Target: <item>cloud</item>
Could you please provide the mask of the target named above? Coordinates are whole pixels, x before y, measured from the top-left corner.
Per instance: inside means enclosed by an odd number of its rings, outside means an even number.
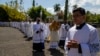
[[[97,0],[96,3],[98,5],[100,5],[100,0]]]
[[[100,0],[88,0],[86,1],[94,5],[100,5]]]
[[[61,6],[61,10],[65,11],[64,10],[65,6]]]
[[[70,11],[69,9],[70,13],[73,7],[73,5],[77,4],[79,8],[80,7],[86,8],[86,10],[88,10],[92,12],[93,13],[99,13],[100,15],[100,0],[69,0],[69,7]]]
[[[50,7],[46,8],[48,12],[53,13],[51,14],[55,14],[54,9],[53,7]]]
[[[73,5],[77,4],[79,7],[82,7],[91,12],[94,13],[100,14],[100,0],[69,0],[69,12],[72,12]],[[47,11],[53,14],[55,14],[54,9],[53,7],[49,7],[48,6]],[[64,10],[65,6],[63,6],[65,5],[61,6],[61,10],[65,11]],[[61,1],[63,0],[58,0]]]
[[[96,9],[96,8],[88,10],[93,13],[100,14],[100,8]]]
[[[69,5],[72,6],[76,4],[79,6],[84,6],[86,4],[84,3],[88,3],[87,2],[92,4],[93,5],[100,5],[100,0],[69,0]]]
[[[54,9],[53,7],[50,7],[46,8],[48,12],[53,13],[51,14],[55,14]],[[61,6],[61,10],[64,11],[64,6]]]

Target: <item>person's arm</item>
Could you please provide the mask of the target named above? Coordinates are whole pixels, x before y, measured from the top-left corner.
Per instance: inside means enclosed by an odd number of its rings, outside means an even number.
[[[67,36],[65,42],[64,48],[66,52],[67,49],[67,52],[70,48],[67,47],[69,41],[70,41],[69,33],[68,31]]]
[[[39,31],[36,26],[37,25],[33,25],[33,32],[35,33],[39,33]]]
[[[41,32],[46,32],[43,30],[46,30],[46,27],[44,23],[41,23],[40,33]]]
[[[94,30],[92,30],[90,36],[89,46],[91,54],[94,56],[98,55],[97,54],[100,50],[100,46],[98,33],[96,29]]]
[[[88,43],[81,43],[80,46],[81,44],[82,54],[84,56],[97,56],[97,54],[100,50],[99,47],[100,49],[99,39],[98,34],[96,29],[92,30],[91,30],[90,34],[89,38],[90,36],[89,41]],[[88,55],[86,55],[86,54],[87,54]]]
[[[68,23],[68,31],[70,29],[70,25]]]

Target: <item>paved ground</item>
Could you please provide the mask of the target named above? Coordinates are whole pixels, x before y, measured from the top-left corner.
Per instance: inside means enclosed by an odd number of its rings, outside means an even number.
[[[46,52],[42,53],[44,52],[33,53],[32,50],[32,41],[25,41],[25,38],[23,38],[24,35],[19,31],[16,29],[8,27],[0,27],[0,56],[64,56],[64,50],[60,49],[60,48],[57,50],[48,50],[49,46],[49,44],[47,43],[45,43],[46,49],[44,51]],[[100,33],[100,28],[99,31]],[[100,54],[98,55],[100,56]]]
[[[19,31],[16,29],[8,27],[0,27],[0,56],[64,56],[63,52],[64,54],[64,51],[60,49],[58,50],[48,50],[49,44],[47,43],[45,43],[46,48],[45,51],[44,49],[45,53],[41,52],[37,53],[33,53],[32,50],[32,41],[25,41],[24,35]]]

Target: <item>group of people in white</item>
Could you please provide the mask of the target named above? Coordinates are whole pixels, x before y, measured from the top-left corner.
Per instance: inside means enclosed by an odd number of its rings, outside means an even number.
[[[97,56],[98,51],[99,53],[100,47],[99,38],[98,33],[96,28],[87,23],[86,23],[85,19],[86,21],[86,13],[84,8],[78,8],[74,9],[72,13],[73,13],[73,20],[74,26],[71,27],[64,21],[63,25],[62,23],[58,31],[50,31],[49,26],[52,23],[43,23],[39,17],[37,18],[36,22],[29,21],[21,22],[10,22],[10,26],[13,27],[17,28],[22,31],[27,39],[25,40],[31,40],[32,38],[33,46],[33,51],[43,51],[43,50],[45,47],[45,39],[49,39],[47,38],[50,37],[50,47],[48,48],[53,49],[57,49],[60,45],[60,47],[64,48],[64,50],[66,54],[66,56]]]
[[[10,22],[10,25],[11,27],[19,29],[22,33],[24,33],[25,36],[23,36],[27,38],[26,41],[28,41],[32,40],[33,44],[33,50],[36,51],[44,51],[42,49],[46,48],[45,47],[45,40],[50,41],[50,49],[57,49],[59,45],[60,46],[64,49],[64,45],[65,41],[67,34],[66,36],[68,29],[71,27],[65,22],[63,23],[60,28],[57,32],[57,33],[52,32],[54,33],[52,33],[49,29],[49,25],[52,23],[45,23],[41,21],[41,18],[37,17],[36,22],[33,22],[29,20],[30,21],[18,22]],[[51,35],[53,36],[50,36]]]

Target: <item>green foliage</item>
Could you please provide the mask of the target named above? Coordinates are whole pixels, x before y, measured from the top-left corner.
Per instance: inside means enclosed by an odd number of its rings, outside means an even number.
[[[73,6],[73,10],[77,8],[79,6],[76,4],[74,5]]]
[[[8,20],[9,15],[7,13],[4,9],[4,8],[0,6],[0,21],[8,21],[9,19]]]
[[[89,22],[96,23],[100,23],[100,14],[94,14],[89,11],[87,11],[86,16],[86,21]]]
[[[54,10],[55,12],[60,11],[61,7],[60,9],[60,4],[55,4],[54,6]]]
[[[5,20],[5,21],[22,21],[25,20],[25,15],[22,12],[20,12],[16,9],[5,5],[0,5],[0,7],[1,7],[0,10],[1,10],[0,15],[2,13],[2,16],[1,17],[5,17],[6,16],[6,18],[1,18],[2,20]],[[4,14],[4,12],[7,12]],[[3,8],[1,9],[1,8]],[[2,10],[3,9],[3,11]],[[8,15],[8,16],[7,16]]]
[[[44,22],[47,18],[47,16],[51,16],[51,14],[50,13],[45,10],[47,9],[45,9],[41,6],[37,6],[39,7],[33,7],[28,10],[28,12],[27,12],[30,17],[35,21],[36,19],[36,17],[41,17]]]

